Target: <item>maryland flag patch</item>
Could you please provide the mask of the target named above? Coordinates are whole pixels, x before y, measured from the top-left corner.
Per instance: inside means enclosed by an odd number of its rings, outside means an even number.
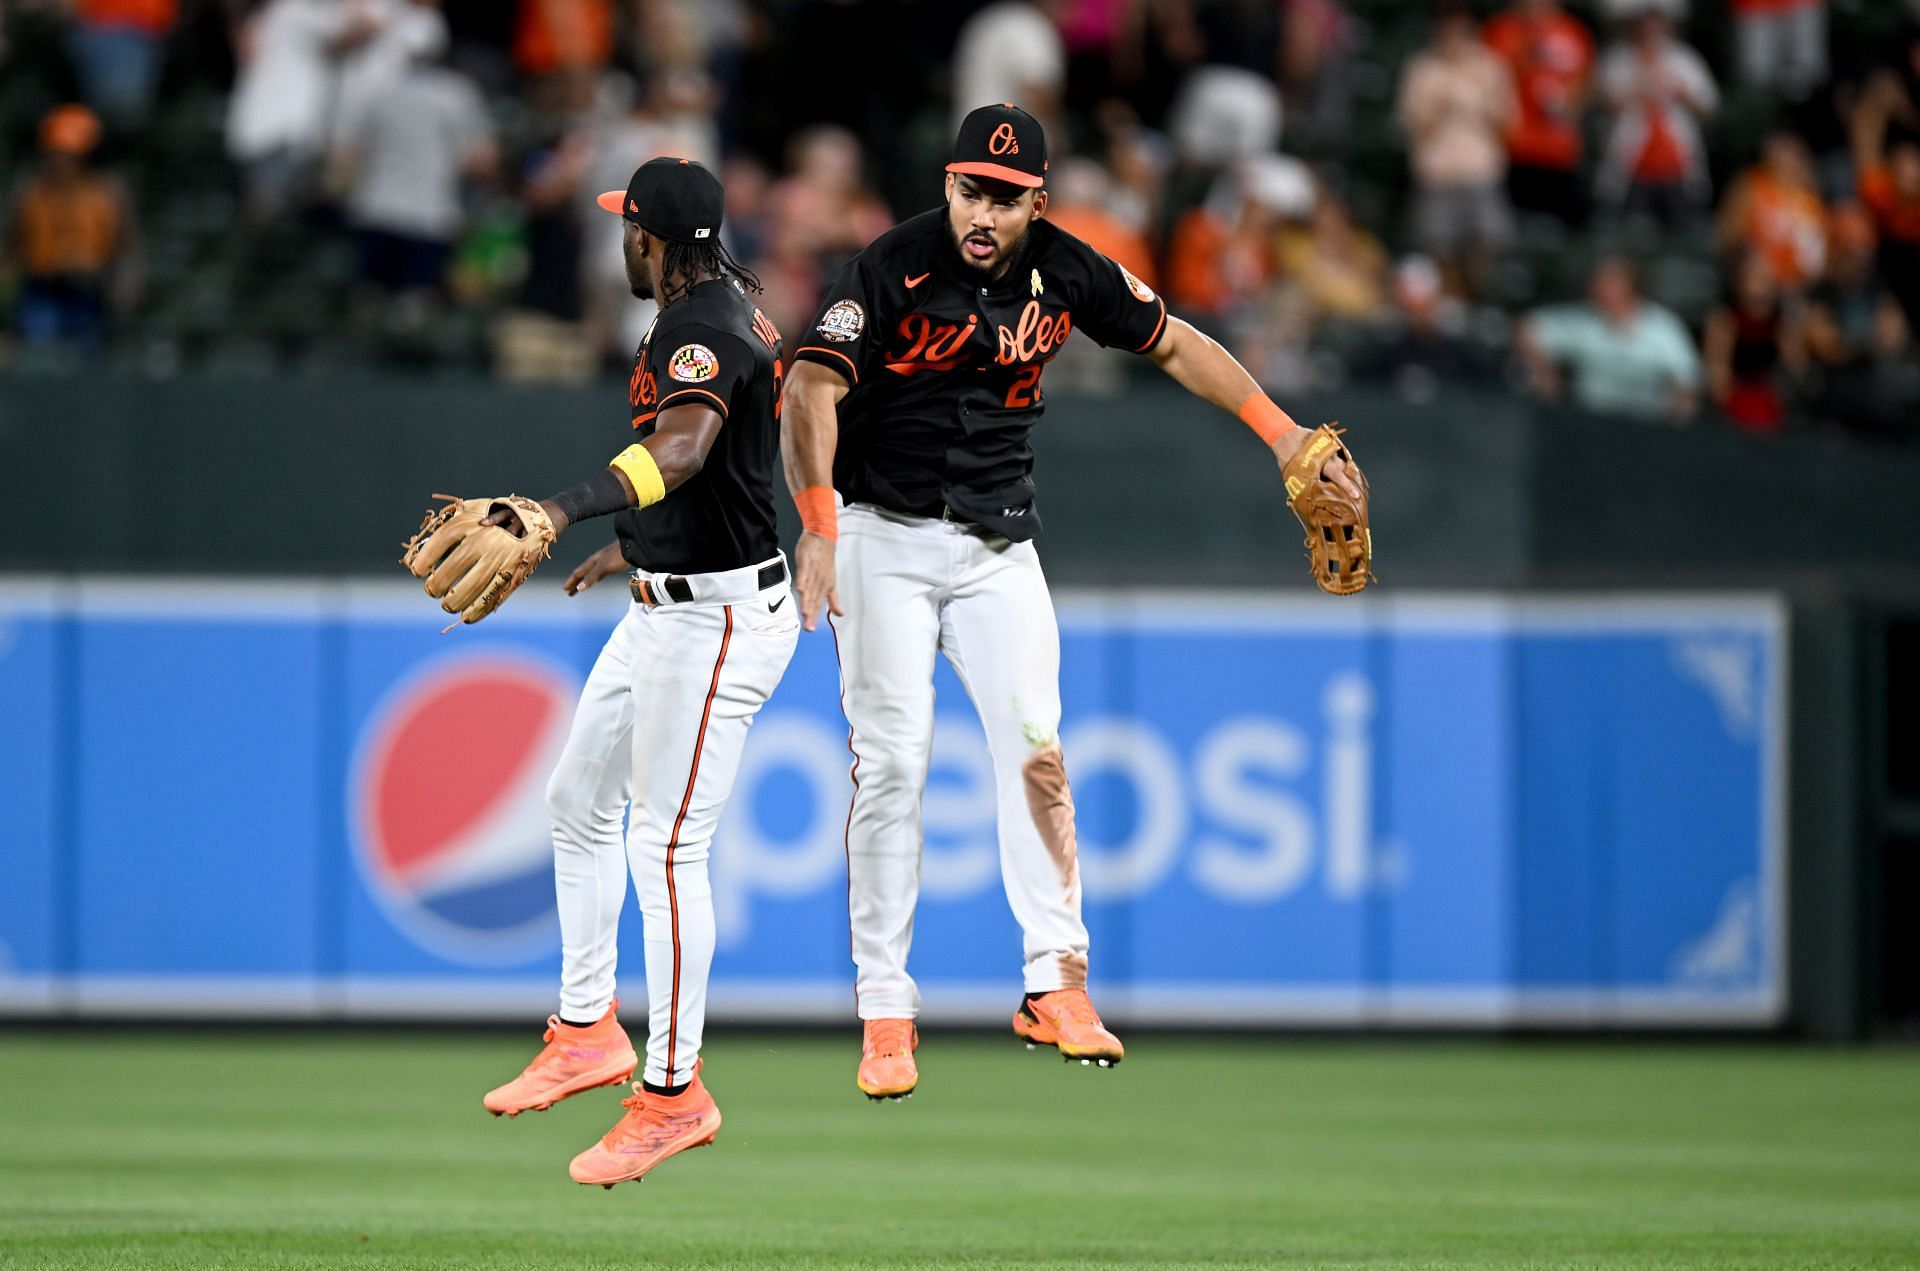
[[[713,379],[719,372],[717,357],[708,347],[700,344],[688,344],[680,348],[672,355],[669,365],[669,375],[674,380],[686,383],[700,383]]]

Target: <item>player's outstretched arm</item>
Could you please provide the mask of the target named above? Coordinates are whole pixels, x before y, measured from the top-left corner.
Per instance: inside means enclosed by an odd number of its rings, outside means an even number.
[[[1149,355],[1167,374],[1193,394],[1242,419],[1267,442],[1282,470],[1306,444],[1313,432],[1298,425],[1262,391],[1252,377],[1223,346],[1184,320],[1169,317],[1166,330]],[[1329,462],[1324,473],[1356,501],[1363,494],[1346,470],[1343,460],[1336,458]]]
[[[795,585],[802,624],[808,632],[816,629],[823,605],[834,617],[844,614],[837,596],[834,553],[837,536],[837,510],[832,484],[833,461],[837,444],[839,404],[851,389],[848,381],[836,371],[815,361],[797,360],[787,377],[781,411],[782,456],[787,481],[804,527],[795,551]]]
[[[629,447],[611,460],[607,470],[540,503],[551,519],[556,536],[575,522],[630,509],[650,506],[700,471],[725,418],[719,412],[705,405],[685,404],[660,412],[656,431],[642,442]],[[486,518],[484,524],[502,526],[521,534],[521,522],[511,507],[501,506]]]

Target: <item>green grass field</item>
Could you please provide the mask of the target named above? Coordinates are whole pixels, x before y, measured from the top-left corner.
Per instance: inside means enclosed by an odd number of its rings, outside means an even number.
[[[1067,1064],[1006,1039],[931,1035],[922,1046],[922,1092],[906,1104],[869,1105],[851,1086],[858,1038],[726,1033],[709,1039],[707,1077],[727,1119],[718,1142],[612,1191],[572,1185],[565,1164],[617,1115],[616,1094],[602,1090],[511,1121],[485,1116],[478,1095],[519,1068],[538,1035],[80,1032],[0,1032],[0,1267],[415,1267],[1275,1265],[1320,1266],[1920,1266],[1920,1059],[1910,1052],[1835,1052],[1771,1047],[1214,1040],[1135,1035],[1128,1063],[1110,1073]]]

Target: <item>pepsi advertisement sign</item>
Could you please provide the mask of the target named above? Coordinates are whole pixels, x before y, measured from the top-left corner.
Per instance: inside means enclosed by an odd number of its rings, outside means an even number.
[[[1062,596],[1062,745],[1075,794],[1095,997],[1115,1020],[1205,1024],[1767,1024],[1784,1009],[1784,607],[1768,597],[1427,598],[1353,603],[1106,591]],[[8,1011],[510,1019],[544,1016],[557,994],[558,941],[545,791],[588,669],[625,605],[610,588],[573,600],[527,593],[485,623],[441,636],[432,610],[405,585],[0,584],[0,726],[25,749],[0,780],[0,1008]],[[853,1016],[843,833],[852,784],[832,646],[825,632],[806,638],[751,734],[711,861],[718,931],[710,1009],[717,1020],[842,1020]],[[1002,1023],[1019,999],[1020,941],[1000,884],[991,763],[967,696],[944,663],[938,670],[934,757],[923,800],[925,848],[912,963],[929,1018]],[[621,996],[645,1000],[638,913],[630,892],[621,934]]]

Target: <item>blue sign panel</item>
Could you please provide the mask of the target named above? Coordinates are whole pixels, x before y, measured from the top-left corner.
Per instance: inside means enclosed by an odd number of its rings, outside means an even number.
[[[1784,610],[1770,598],[1448,598],[1350,603],[1096,593],[1063,599],[1063,749],[1074,789],[1096,997],[1114,1018],[1199,1023],[1770,1023],[1782,1010]],[[481,626],[439,635],[436,614],[408,588],[89,585],[0,587],[0,728],[14,742],[0,776],[0,999],[7,1009],[512,1017],[549,1010],[559,971],[545,787],[587,672],[620,612],[617,597],[523,598]],[[843,835],[851,783],[834,654],[826,634],[807,638],[753,731],[711,861],[719,932],[711,1000],[715,1017],[833,1019],[852,1013]],[[991,763],[965,691],[941,665],[913,967],[930,1017],[987,1021],[1009,1014],[1019,995],[1020,941],[1000,885]],[[637,911],[629,902],[622,938],[625,997],[644,999]]]

